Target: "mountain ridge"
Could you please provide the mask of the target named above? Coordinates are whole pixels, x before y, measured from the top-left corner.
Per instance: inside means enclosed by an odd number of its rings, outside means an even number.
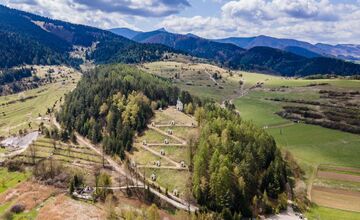
[[[278,42],[279,49],[267,46],[254,46],[253,41],[257,38],[233,38],[233,40],[239,40],[238,45],[240,43],[248,45],[248,49],[242,48],[232,43],[225,42],[223,43],[208,39],[195,36],[188,34],[184,35],[180,34],[156,30],[148,32],[142,32],[133,37],[132,40],[142,43],[153,44],[162,44],[180,51],[183,51],[193,56],[208,59],[214,61],[230,68],[239,69],[291,76],[304,76],[318,74],[336,74],[340,75],[349,74],[351,75],[360,73],[360,66],[356,64],[331,57],[324,57],[319,53],[300,47],[303,43],[299,41],[288,39],[287,42],[293,42],[296,46],[284,46],[288,45],[282,42]],[[257,41],[266,41],[269,37],[263,36]],[[315,47],[307,42],[308,48]],[[322,57],[324,59],[314,59]]]

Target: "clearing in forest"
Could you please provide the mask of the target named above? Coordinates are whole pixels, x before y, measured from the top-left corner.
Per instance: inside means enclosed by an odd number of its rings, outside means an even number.
[[[164,110],[157,110],[154,117],[149,125],[147,130],[136,138],[133,150],[129,155],[131,160],[131,164],[137,171],[141,175],[154,184],[167,190],[169,194],[176,196],[185,197],[187,193],[186,189],[188,188],[191,175],[189,170],[190,160],[190,150],[189,143],[191,139],[196,139],[198,135],[197,123],[193,117],[176,110],[175,107],[170,107]]]

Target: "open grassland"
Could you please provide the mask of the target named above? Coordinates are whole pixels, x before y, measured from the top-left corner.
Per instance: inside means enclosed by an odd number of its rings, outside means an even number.
[[[177,146],[170,146],[172,145],[164,147],[162,146],[158,146],[152,147],[150,148],[160,153],[160,151],[164,150],[166,156],[179,163],[182,161],[183,161],[187,164],[189,164],[190,160],[188,154],[189,156],[189,151],[187,147]]]
[[[165,132],[173,131],[172,132],[172,134],[187,141],[190,137],[194,137],[194,138],[198,137],[198,128],[183,127],[179,127],[173,126],[171,127],[161,127],[159,128]]]
[[[346,190],[338,189],[323,187],[313,186],[312,193],[312,200],[317,204],[326,207],[336,208],[338,209],[359,212],[360,214],[360,192],[350,191]]]
[[[166,138],[168,140],[170,144],[178,144],[178,141],[175,140],[171,138],[157,132],[151,129],[149,129],[145,131],[144,134],[143,134],[137,138],[137,142],[140,142],[138,143],[145,141],[148,143],[159,144],[163,144]]]
[[[242,75],[245,82],[246,87],[250,87],[258,82],[264,82],[264,86],[267,88],[277,88],[286,86],[291,87],[301,87],[306,86],[310,84],[329,84],[329,86],[335,87],[342,90],[349,89],[358,89],[360,86],[360,80],[334,79],[319,79],[315,80],[303,79],[299,78],[299,79],[283,77],[279,76],[273,76],[265,74],[254,73],[246,72],[241,72]]]
[[[191,138],[196,138],[196,134],[198,133],[198,128],[191,126],[196,124],[194,118],[176,110],[173,106],[161,111],[156,111],[151,123],[156,126],[145,131],[143,136],[138,137],[135,141],[137,143],[133,149],[129,154],[131,161],[136,163],[138,172],[142,175],[149,181],[161,187],[171,193],[176,189],[179,193],[179,197],[184,197],[186,192],[187,186],[191,173],[187,170],[187,166],[190,164],[189,147],[183,143],[177,143],[178,145],[174,146],[172,141],[167,132],[170,128],[173,132],[173,138],[180,138],[187,141]],[[163,144],[164,137],[170,140],[170,144]],[[156,175],[156,181],[151,179],[152,174]],[[146,140],[147,144],[143,146],[142,140]],[[175,125],[171,126],[171,121],[175,121]],[[185,162],[185,167],[182,167],[181,162]],[[157,160],[161,163],[160,165],[156,164]]]
[[[151,73],[171,80],[179,87],[190,92],[191,93],[204,98],[210,98],[219,101],[223,100],[226,97],[233,95],[239,88],[239,82],[241,79],[240,73],[227,70],[213,65],[202,63],[193,63],[185,61],[183,62],[163,61],[161,62],[156,62],[144,64],[141,68],[146,71]],[[220,77],[216,79],[212,76],[216,73]]]
[[[10,210],[14,205],[22,204],[25,208],[24,212],[18,214],[14,214],[12,219],[22,220],[26,219],[27,220],[34,220],[37,218],[38,212],[47,202],[53,198],[53,197],[58,191],[56,188],[49,186],[42,185],[36,182],[26,181],[15,186],[7,191],[0,194],[0,218],[4,217],[4,214]]]
[[[184,198],[186,195],[188,189],[188,193],[190,189],[186,185],[190,186],[187,181],[191,180],[190,179],[190,173],[186,171],[170,170],[162,169],[158,169],[145,168],[141,169],[142,174],[146,173],[145,174],[146,178],[150,181],[151,181],[150,175],[155,174],[157,178],[156,179],[155,184],[159,184],[162,188],[168,189],[169,194],[176,190],[179,192],[179,196]]]
[[[71,78],[62,79],[59,72],[54,76],[55,80],[50,83],[35,89],[25,91],[18,94],[14,94],[0,97],[0,136],[8,136],[11,134],[16,134],[21,129],[37,129],[37,125],[44,121],[39,117],[45,115],[48,108],[52,108],[56,101],[57,101],[67,93],[76,87],[77,82],[80,78],[80,73],[71,69],[63,67],[65,69],[62,73],[62,75],[66,74],[67,78],[71,76]]]
[[[351,220],[360,219],[360,213],[358,212],[344,211],[337,209],[328,208],[316,206],[309,212],[305,215],[310,219],[319,220]]]
[[[5,168],[0,168],[0,193],[2,193],[9,189],[10,189],[14,187],[18,184],[26,180],[30,177],[30,173],[28,172],[10,172]]]
[[[16,156],[13,160],[19,160],[26,163],[31,164],[51,157],[52,159],[64,162],[64,164],[75,164],[79,166],[98,165],[102,165],[102,157],[94,152],[90,149],[86,147],[82,146],[62,143],[51,139],[43,138],[39,138],[37,141],[30,145],[26,151],[21,154]]]
[[[314,167],[320,164],[328,164],[351,167],[360,167],[359,161],[360,149],[360,136],[353,134],[325,128],[318,126],[302,124],[301,123],[288,126],[289,127],[267,129],[272,136],[273,135],[278,145],[283,149],[289,150],[298,160],[300,162]]]
[[[178,111],[173,107],[170,107],[165,110],[159,111],[155,111],[155,115],[153,119],[151,121],[155,123],[157,125],[168,125],[170,126],[172,122],[175,122],[175,125],[178,126],[190,125],[192,124],[196,125],[196,122],[193,117],[190,116]]]
[[[313,185],[311,192],[312,200],[322,206],[311,209],[308,215],[310,219],[357,219],[360,214],[355,212],[345,212],[338,209],[347,210],[358,211],[360,198],[358,194],[359,186],[357,181],[360,155],[360,136],[358,135],[313,125],[292,122],[279,116],[275,113],[281,110],[283,106],[288,105],[288,103],[271,101],[275,98],[281,99],[283,98],[295,100],[316,101],[320,100],[319,90],[346,91],[360,91],[360,81],[355,81],[339,79],[329,80],[313,80],[289,79],[256,74],[249,76],[251,74],[244,74],[245,82],[250,84],[262,80],[265,82],[262,88],[253,90],[248,95],[238,99],[234,102],[242,117],[246,120],[252,120],[256,125],[267,128],[267,130],[275,139],[279,147],[284,150],[291,152],[305,172],[309,179],[308,186]],[[311,175],[319,164],[328,164],[325,166],[320,166],[319,172],[315,178],[311,178]],[[337,208],[333,209],[324,208],[324,206],[328,207]]]
[[[134,147],[130,153],[131,154],[131,158],[139,165],[151,166],[155,166],[155,165],[158,160],[161,164],[161,166],[167,166],[171,165],[169,162],[162,158],[158,156],[151,153],[152,152],[147,151],[139,146],[138,147]]]

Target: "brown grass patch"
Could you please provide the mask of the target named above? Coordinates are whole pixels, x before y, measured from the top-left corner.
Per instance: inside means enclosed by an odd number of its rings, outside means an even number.
[[[21,204],[25,205],[26,209],[26,210],[30,210],[38,206],[52,195],[55,193],[59,192],[55,187],[42,185],[36,182],[30,181],[19,184],[17,187],[16,187],[5,192],[0,195],[0,204],[11,202],[14,204]]]
[[[318,170],[317,177],[322,178],[328,179],[339,180],[355,182],[360,182],[360,177],[359,175],[355,175],[339,173],[327,171],[319,171]]]
[[[160,112],[161,111],[156,111],[156,115],[154,119],[152,120],[156,122],[156,123],[165,124],[170,124],[173,119],[175,121],[177,125],[191,125],[191,123],[197,124],[195,119],[183,113],[176,110],[175,107],[172,106],[168,108]]]
[[[312,191],[312,201],[322,206],[339,209],[351,211],[360,212],[360,192],[356,192],[352,191],[337,189],[327,188],[325,187],[313,186]]]
[[[320,166],[320,169],[324,168],[325,169],[330,169],[336,171],[348,171],[356,173],[359,173],[360,175],[360,169],[351,167],[343,167],[337,166],[327,165],[325,166]]]
[[[52,220],[61,220],[65,219],[70,220],[77,220],[102,219],[106,219],[106,213],[100,208],[95,205],[90,204],[72,199],[63,194],[56,197],[53,201],[48,203],[41,209],[40,209],[39,213],[37,217],[38,220],[48,220],[50,216]]]

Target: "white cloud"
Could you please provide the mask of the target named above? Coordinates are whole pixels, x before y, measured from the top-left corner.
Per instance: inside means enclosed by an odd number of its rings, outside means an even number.
[[[318,42],[335,43],[345,43],[350,42],[357,43],[360,38],[360,1],[349,4],[339,3],[335,4],[327,0],[239,0],[226,3],[221,7],[222,15],[219,17],[187,17],[171,16],[165,19],[160,25],[172,31],[183,33],[193,32],[197,35],[210,38],[214,38],[234,36],[243,36],[266,35],[285,38],[296,38],[309,41],[314,43]]]

